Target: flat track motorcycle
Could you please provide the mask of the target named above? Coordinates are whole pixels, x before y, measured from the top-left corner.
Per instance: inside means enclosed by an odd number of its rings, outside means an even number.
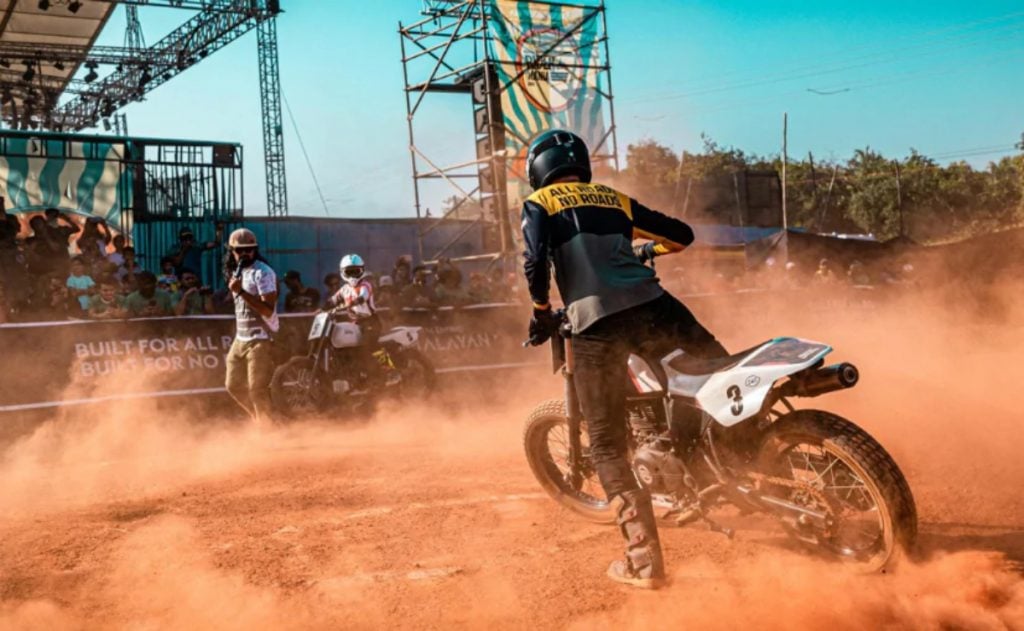
[[[294,356],[275,370],[271,384],[271,396],[276,412],[285,419],[329,412],[335,416],[364,415],[370,413],[376,400],[384,395],[407,399],[426,398],[433,390],[435,379],[434,367],[417,348],[421,327],[396,326],[379,336],[371,348],[374,361],[379,362],[384,376],[378,383],[373,382],[366,373],[367,366],[359,366],[357,348],[373,342],[364,339],[361,327],[343,306],[319,313],[313,318],[308,336],[307,354]]]
[[[786,336],[769,340],[729,357],[701,360],[677,350],[664,357],[629,356],[627,406],[630,459],[637,480],[650,491],[656,509],[680,525],[701,520],[731,537],[732,531],[711,519],[712,509],[730,503],[744,512],[762,512],[776,518],[789,535],[826,555],[853,563],[865,571],[882,571],[915,542],[917,523],[915,503],[905,477],[891,456],[872,436],[850,421],[827,411],[793,408],[790,398],[815,397],[856,385],[860,374],[849,362],[824,366],[830,345]],[[555,367],[565,376],[565,400],[550,400],[536,407],[525,425],[524,444],[531,471],[551,498],[593,522],[614,523],[614,517],[590,461],[586,429],[573,383],[573,359],[566,325],[551,340]]]

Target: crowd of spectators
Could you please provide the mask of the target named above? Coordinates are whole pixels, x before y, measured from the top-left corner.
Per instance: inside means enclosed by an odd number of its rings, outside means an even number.
[[[21,222],[0,207],[0,324],[11,321],[47,321],[71,319],[112,319],[233,313],[233,299],[225,287],[215,291],[200,282],[204,256],[219,247],[223,234],[219,226],[213,241],[197,243],[190,228],[181,228],[177,241],[160,260],[159,274],[144,270],[123,234],[114,234],[101,217],[91,217],[81,224],[54,208],[29,218],[27,236],[21,236]],[[681,296],[755,289],[788,289],[836,286],[872,286],[915,283],[913,266],[907,263],[894,267],[868,267],[856,260],[844,265],[823,257],[815,266],[778,262],[771,256],[757,269],[667,265],[673,261],[658,262],[657,271],[667,289]],[[519,275],[494,266],[467,271],[445,258],[430,264],[414,264],[411,255],[399,257],[387,273],[368,273],[378,309],[423,309],[527,301]],[[283,275],[284,313],[316,312],[341,288],[342,278],[335,271],[324,276],[322,290],[304,281],[300,272],[292,269]],[[206,265],[217,264],[210,255]]]
[[[521,296],[520,283],[517,274],[507,274],[501,268],[466,273],[449,259],[443,258],[434,264],[413,264],[411,257],[407,255],[398,258],[388,274],[368,272],[367,276],[374,288],[374,298],[377,309],[427,309],[441,307],[461,307],[476,304],[518,302]],[[284,276],[288,292],[285,296],[285,313],[311,312],[323,307],[327,298],[337,293],[343,283],[340,274],[331,271],[323,279],[323,292],[304,284],[300,271],[290,270]]]
[[[115,319],[215,313],[213,291],[201,285],[198,271],[203,251],[216,248],[217,242],[195,245],[191,229],[182,229],[178,241],[161,263],[160,276],[141,268],[134,249],[121,234],[115,234],[101,217],[89,217],[80,225],[67,215],[52,207],[28,219],[28,236],[21,236],[21,222],[0,207],[0,323],[12,321],[50,321],[72,319]]]

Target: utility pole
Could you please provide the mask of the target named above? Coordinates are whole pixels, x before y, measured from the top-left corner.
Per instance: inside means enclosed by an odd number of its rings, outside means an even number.
[[[784,112],[783,119],[782,157],[782,211],[783,229],[784,233],[788,231],[787,196],[787,160],[788,114]]]
[[[902,238],[905,234],[903,207],[901,185],[901,174],[899,160],[893,160],[894,164],[896,180],[896,185],[897,207],[899,219],[899,236]]]
[[[785,195],[786,184],[785,164],[791,161],[786,152],[787,148],[786,143],[790,130],[790,116],[784,112],[782,114],[782,239],[778,242],[781,246],[782,256],[782,264],[790,262],[790,216],[787,211],[785,203],[786,193]]]

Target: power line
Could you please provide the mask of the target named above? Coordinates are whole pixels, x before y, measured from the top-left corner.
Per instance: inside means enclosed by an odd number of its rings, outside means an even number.
[[[769,78],[722,85],[656,97],[639,97],[619,100],[627,102],[634,101],[654,102],[685,99],[712,94],[797,80],[860,69],[881,64],[901,63],[907,60],[931,56],[983,44],[1017,38],[1024,33],[1024,29],[1017,25],[1011,32],[1000,37],[986,36],[975,41],[968,42],[949,47],[943,47],[930,51],[923,51],[915,55],[896,57],[832,67],[819,67],[820,69],[806,71],[788,75],[779,75]]]
[[[901,36],[886,41],[886,45],[901,41],[912,42],[933,39],[940,42],[950,38],[950,36],[935,38],[935,36],[962,31],[968,31],[974,27],[1024,18],[1024,11],[1018,11],[997,16],[966,22],[953,24],[942,28],[910,35]],[[798,66],[789,72],[800,71],[837,63],[845,63],[880,54],[884,51],[877,51],[867,55],[848,57],[849,53],[859,51],[870,50],[877,47],[878,43],[871,43],[844,49],[825,56],[825,60],[815,64]],[[702,83],[707,83],[708,80],[719,81],[724,78],[740,75],[749,72],[748,68],[722,72],[695,78],[696,85],[690,89],[700,89]],[[639,98],[643,99],[652,98],[657,98],[664,95],[650,94]],[[991,28],[1001,28],[996,26]]]
[[[317,192],[324,209],[326,216],[330,216],[330,212],[328,208],[327,203],[322,191],[303,141],[302,137],[286,96],[282,91],[281,95],[298,140],[301,149]]]
[[[695,87],[688,91],[666,94],[635,97],[618,100],[623,102],[638,101],[652,102],[681,99],[794,80],[858,69],[880,64],[897,63],[910,59],[925,57],[940,53],[1017,37],[1024,26],[1023,22],[1000,26],[996,34],[980,32],[960,34],[954,37],[944,39],[965,40],[952,45],[939,45],[946,43],[941,40],[933,42],[878,52],[870,55],[849,58],[825,64],[814,64],[796,68],[762,78],[743,80],[736,82]],[[904,54],[917,49],[917,54]]]

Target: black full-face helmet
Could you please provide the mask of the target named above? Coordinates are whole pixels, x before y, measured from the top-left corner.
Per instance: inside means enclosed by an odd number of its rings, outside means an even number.
[[[589,183],[592,177],[588,148],[583,140],[573,133],[562,130],[551,130],[541,134],[530,145],[527,158],[527,170],[531,187],[535,190],[542,188],[562,177],[576,175],[582,182]]]

